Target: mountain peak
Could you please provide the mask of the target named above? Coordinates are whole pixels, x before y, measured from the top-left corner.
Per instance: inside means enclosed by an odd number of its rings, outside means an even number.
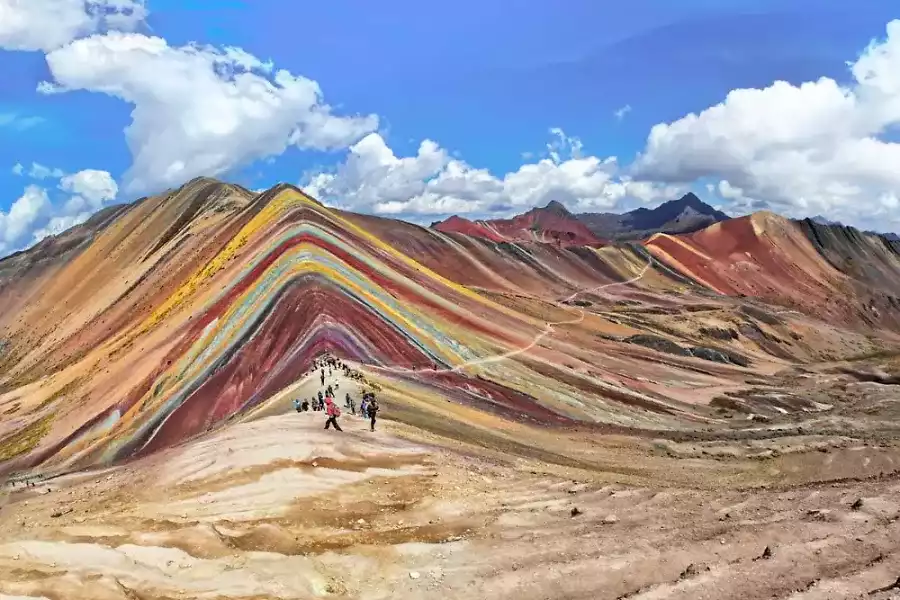
[[[677,201],[683,204],[694,207],[699,206],[707,207],[708,205],[701,200],[697,195],[692,192],[688,192]]]
[[[571,215],[571,212],[561,203],[555,200],[551,200],[542,210],[544,211],[551,212],[558,215],[567,216]]]
[[[667,207],[667,208],[683,210],[687,208],[690,208],[699,213],[706,215],[714,216],[722,220],[727,219],[728,216],[701,200],[694,192],[689,192],[677,200],[672,200],[664,203],[657,208]]]
[[[439,222],[431,224],[433,228],[444,233],[462,233],[467,235],[489,239],[493,241],[519,241],[564,244],[568,246],[577,245],[597,246],[603,243],[561,203],[555,200],[542,207],[535,207],[527,212],[508,219],[499,219],[473,222],[458,216],[454,216]]]
[[[702,201],[696,194],[690,192],[678,199],[668,201],[652,209],[641,207],[623,214],[607,213],[589,213],[577,215],[577,219],[586,224],[593,233],[602,239],[637,239],[657,233],[686,233],[700,229],[717,222],[728,220],[729,216]]]

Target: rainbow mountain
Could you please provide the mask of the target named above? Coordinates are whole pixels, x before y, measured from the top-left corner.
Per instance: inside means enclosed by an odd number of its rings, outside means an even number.
[[[744,393],[748,380],[794,365],[861,355],[895,347],[900,331],[900,245],[850,228],[757,213],[682,235],[657,234],[640,242],[591,246],[497,241],[328,208],[291,185],[279,185],[262,194],[203,177],[169,193],[103,211],[85,223],[0,261],[0,467],[6,473],[37,468],[52,472],[117,462],[171,446],[285,401],[319,355],[331,352],[359,368],[383,393],[390,418],[443,435],[491,445],[503,436],[503,423],[518,423],[539,429],[570,428],[666,437],[689,431],[728,431],[740,426],[731,413],[772,417],[820,409],[809,398],[777,403]],[[533,452],[522,443],[514,452]]]

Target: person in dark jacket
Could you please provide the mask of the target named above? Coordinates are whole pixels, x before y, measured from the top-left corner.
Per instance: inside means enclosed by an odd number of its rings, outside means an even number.
[[[370,431],[374,432],[375,428],[376,418],[379,407],[377,400],[371,395],[367,407],[367,415],[370,419]]]

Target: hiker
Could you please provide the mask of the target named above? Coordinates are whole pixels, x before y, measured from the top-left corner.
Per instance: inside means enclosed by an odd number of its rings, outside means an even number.
[[[367,415],[370,419],[370,431],[374,432],[375,429],[376,417],[379,408],[377,400],[373,396],[370,400],[367,406]]]
[[[346,408],[350,408],[351,404],[351,398],[349,392],[345,394],[345,406]]]
[[[327,406],[326,413],[328,416],[325,427],[326,431],[332,424],[337,431],[342,431],[342,430],[337,421],[337,417],[339,417],[341,413],[339,407],[329,398],[327,402]]]
[[[296,412],[301,412],[301,403],[299,399],[294,399],[293,402],[293,406]]]
[[[321,385],[324,386],[325,377],[325,373],[324,368],[323,368],[320,373],[320,377]]]
[[[361,401],[360,410],[359,414],[364,418],[367,416],[368,398],[366,394],[364,393]]]
[[[307,412],[309,409],[309,403],[305,398],[302,402],[301,407],[302,412]]]
[[[332,384],[329,384],[326,389],[326,396],[328,397],[332,397],[334,396]]]

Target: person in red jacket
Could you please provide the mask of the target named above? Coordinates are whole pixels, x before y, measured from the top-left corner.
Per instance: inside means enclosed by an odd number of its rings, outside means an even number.
[[[337,431],[343,431],[336,420],[340,415],[340,409],[329,396],[326,400],[326,413],[328,417],[325,427],[326,431],[332,424]]]

